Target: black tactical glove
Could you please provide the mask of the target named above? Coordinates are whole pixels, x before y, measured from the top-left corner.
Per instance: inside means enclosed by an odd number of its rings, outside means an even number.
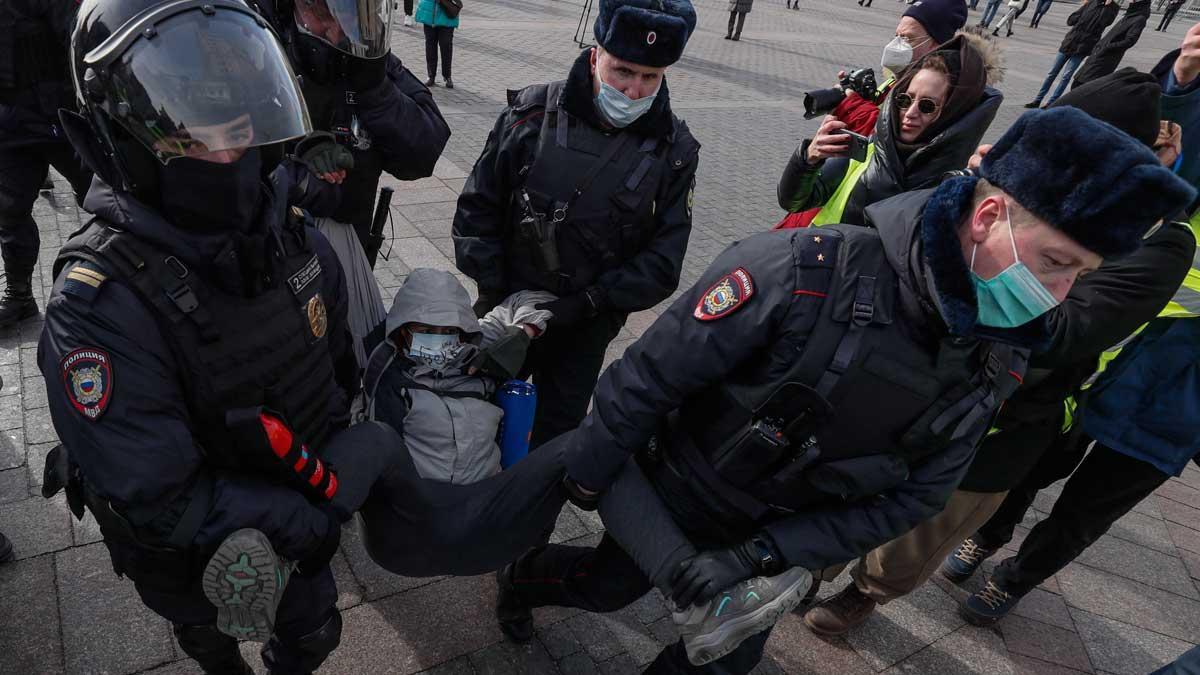
[[[574,295],[563,297],[553,301],[536,305],[534,309],[549,311],[554,315],[548,323],[553,326],[568,326],[596,316],[601,309],[603,293],[597,289],[591,288]]]
[[[296,573],[303,577],[310,577],[320,573],[328,565],[340,546],[341,524],[329,509],[321,508],[328,519],[328,528],[324,537],[315,550],[303,559],[297,561],[296,568]]]
[[[593,511],[597,510],[601,494],[600,492],[594,492],[582,487],[573,479],[569,475],[564,477],[562,484],[567,494],[568,500],[577,507],[585,511]]]
[[[710,600],[720,592],[740,582],[753,577],[774,575],[779,571],[780,559],[773,543],[764,537],[756,536],[739,545],[731,548],[703,552],[680,563],[672,581],[672,598],[678,608],[682,610],[693,604],[700,605]]]
[[[359,93],[371,90],[383,82],[386,76],[386,68],[388,60],[388,55],[376,58],[347,58],[346,79],[349,90]]]
[[[473,310],[477,317],[481,319],[485,316],[497,306],[504,301],[506,296],[501,292],[489,290],[480,289],[479,299],[473,304]]]
[[[515,326],[506,327],[505,334],[480,351],[469,365],[478,373],[502,380],[507,380],[516,378],[525,360],[531,340],[523,328]]]
[[[328,132],[316,131],[309,134],[296,145],[293,155],[317,177],[345,169],[354,169],[354,159],[350,150],[337,142],[335,136]]]

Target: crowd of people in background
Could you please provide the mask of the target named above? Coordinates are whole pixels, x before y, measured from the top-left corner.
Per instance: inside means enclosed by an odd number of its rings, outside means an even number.
[[[390,573],[412,576],[497,572],[496,620],[510,641],[529,642],[538,606],[614,611],[656,589],[669,599],[680,635],[645,672],[743,674],[755,670],[776,620],[795,609],[816,635],[841,637],[936,574],[962,584],[1008,543],[1041,488],[1067,478],[1053,510],[958,608],[969,623],[991,626],[1200,454],[1200,23],[1148,73],[1120,65],[1151,19],[1151,0],[1079,0],[1050,70],[1024,115],[993,144],[982,144],[1004,99],[1001,44],[1031,0],[992,1],[968,29],[977,0],[912,0],[882,50],[879,83],[841,88],[812,138],[800,140],[777,184],[784,221],[727,248],[607,370],[604,355],[629,318],[678,292],[703,146],[673,109],[667,73],[680,60],[699,20],[689,0],[599,0],[592,47],[563,67],[565,78],[511,92],[459,197],[451,231],[457,268],[477,286],[475,297],[449,272],[413,269],[386,311],[374,277],[381,174],[409,181],[429,176],[451,133],[429,89],[452,83],[453,42],[461,1],[404,0],[402,26],[423,25],[427,78],[423,83],[391,53],[392,0],[82,0],[79,8],[16,0],[0,7],[19,40],[0,35],[0,242],[6,276],[0,328],[38,315],[31,284],[39,247],[32,207],[50,165],[70,182],[82,209],[96,216],[58,252],[38,355],[59,445],[47,456],[43,495],[65,491],[75,517],[94,513],[117,573],[131,578],[145,606],[169,620],[181,649],[209,673],[250,673],[237,640],[258,640],[271,673],[313,673],[340,643],[342,626],[330,562],[352,518],[370,557]],[[566,502],[601,513],[607,532],[596,547],[547,543]],[[739,41],[753,0],[729,0],[726,40]],[[517,424],[518,398],[536,387],[512,456],[503,424]],[[851,564],[851,583],[829,596],[817,593]],[[1168,0],[1157,30],[1165,31],[1184,0]],[[1029,25],[1036,29],[1053,4],[1038,0]],[[0,563],[15,554],[0,534]]]

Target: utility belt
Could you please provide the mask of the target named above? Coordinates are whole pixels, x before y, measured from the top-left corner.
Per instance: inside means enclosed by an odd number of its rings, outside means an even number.
[[[181,509],[166,508],[139,523],[137,518],[123,513],[110,501],[92,489],[77,466],[70,461],[68,449],[59,444],[48,453],[44,472],[42,493],[47,499],[64,490],[69,508],[77,520],[82,520],[86,510],[91,512],[99,525],[116,574],[129,577],[139,584],[167,592],[182,592],[190,588],[207,559],[207,551],[196,550],[193,541],[204,521],[212,502],[213,480],[208,473],[199,473],[192,484],[181,493],[187,500]],[[151,529],[169,532],[164,538],[149,541],[146,535]]]

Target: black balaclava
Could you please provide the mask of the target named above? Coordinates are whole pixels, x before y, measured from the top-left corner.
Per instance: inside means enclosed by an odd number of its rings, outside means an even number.
[[[241,158],[231,163],[217,163],[183,157],[172,160],[159,170],[159,201],[168,220],[185,229],[200,231],[229,231],[246,232],[252,229],[262,195],[262,156],[259,148],[249,148]]]

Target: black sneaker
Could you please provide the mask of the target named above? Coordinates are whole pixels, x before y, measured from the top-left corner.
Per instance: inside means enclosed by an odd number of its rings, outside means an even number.
[[[1008,614],[1013,609],[1023,596],[1008,589],[993,580],[989,580],[983,589],[970,596],[959,605],[959,614],[972,625],[984,627],[993,625]]]
[[[971,537],[962,542],[956,550],[949,554],[940,566],[939,571],[944,578],[956,584],[960,584],[970,578],[976,571],[983,561],[995,553],[997,549],[980,547]]]
[[[497,619],[502,632],[512,641],[519,644],[525,644],[532,640],[534,633],[532,614],[531,609],[522,603],[517,592],[513,586],[512,579],[516,564],[510,563],[499,571],[496,576],[498,589],[496,608]]]
[[[450,78],[446,78],[444,82],[444,85],[446,89],[450,89],[451,90],[455,88],[453,82]]]
[[[1036,100],[1025,104],[1023,107],[1029,109],[1035,109],[1041,107],[1041,102]]]
[[[733,652],[744,640],[769,628],[800,603],[813,581],[811,573],[806,569],[796,567],[773,577],[756,577],[740,583],[720,594],[701,606],[693,606],[684,611],[672,613],[672,619],[679,629],[689,660],[693,665],[702,666]]]
[[[225,539],[210,560],[203,573],[202,587],[206,597],[218,609],[217,628],[224,634],[243,640],[266,642],[273,633],[276,612],[292,570],[292,565],[277,557],[268,539],[262,532],[252,529],[243,529],[234,532]]]
[[[430,88],[432,88],[436,86],[436,81],[434,77],[431,77],[426,80],[425,85]]]

